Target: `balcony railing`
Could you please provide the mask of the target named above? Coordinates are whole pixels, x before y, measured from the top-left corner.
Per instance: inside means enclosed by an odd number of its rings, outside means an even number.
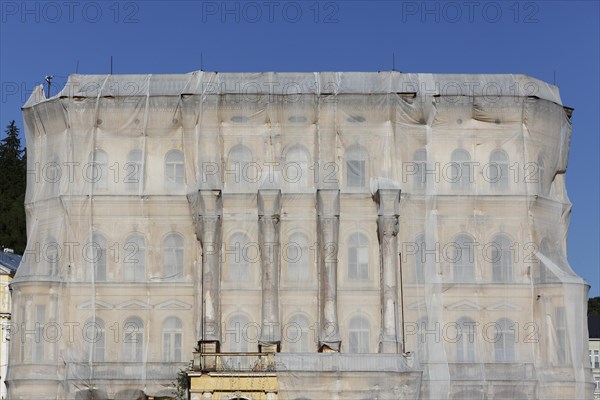
[[[193,370],[209,372],[257,372],[270,372],[275,371],[275,353],[253,353],[247,352],[225,353],[205,353],[195,352],[194,357]]]
[[[87,364],[89,363],[74,363],[72,362],[67,364],[67,379],[118,380],[136,380],[140,379],[167,380],[171,381],[175,379],[179,371],[188,367],[189,363],[166,363],[148,362],[144,363],[128,362],[110,362]]]

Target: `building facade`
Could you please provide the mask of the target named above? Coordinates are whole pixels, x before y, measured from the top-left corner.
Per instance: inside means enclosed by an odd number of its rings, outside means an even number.
[[[543,399],[590,398],[594,387],[588,362],[585,309],[588,285],[571,270],[565,253],[570,206],[565,187],[572,110],[562,105],[557,87],[523,75],[447,75],[386,73],[194,73],[182,75],[72,75],[63,91],[47,100],[39,87],[24,107],[30,173],[27,190],[28,247],[13,285],[13,308],[20,340],[12,340],[8,382],[11,399],[65,399],[88,398],[127,399],[172,397],[178,370],[187,370],[193,399],[315,399],[319,398],[460,399]]]
[[[21,260],[21,256],[14,253],[13,249],[5,248],[0,252],[0,345],[0,399],[7,399],[7,389],[5,383],[7,373],[7,369],[9,357],[9,345],[11,326],[11,298],[9,286],[17,270]]]
[[[600,316],[588,316],[589,342],[589,354],[595,386],[594,395],[594,399],[600,399],[600,328]]]

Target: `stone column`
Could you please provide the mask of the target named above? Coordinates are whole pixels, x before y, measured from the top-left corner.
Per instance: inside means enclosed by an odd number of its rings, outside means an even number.
[[[199,340],[203,342],[220,342],[220,322],[221,318],[220,311],[220,252],[222,241],[222,199],[220,190],[201,190],[196,193],[188,195],[188,199],[194,220],[196,235],[201,244],[202,250],[202,291],[201,295],[202,305],[198,311],[201,315],[202,327]]]
[[[399,311],[402,307],[398,303],[398,292],[397,273],[399,262],[397,235],[399,230],[398,223],[400,189],[379,189],[375,195],[375,200],[378,204],[378,229],[380,264],[380,277],[382,320],[381,334],[379,348],[380,353],[397,353],[402,352],[401,345],[401,332],[399,328],[403,322]]]
[[[319,296],[320,313],[319,320],[319,351],[334,351],[339,352],[341,343],[337,313],[337,270],[339,226],[340,193],[338,189],[319,189],[317,193],[318,237]]]
[[[259,240],[261,252],[262,282],[262,318],[261,335],[259,341],[260,351],[274,352],[279,350],[281,339],[281,327],[279,321],[279,297],[278,292],[280,256],[280,229],[281,191],[277,189],[260,189],[258,193],[258,208]]]

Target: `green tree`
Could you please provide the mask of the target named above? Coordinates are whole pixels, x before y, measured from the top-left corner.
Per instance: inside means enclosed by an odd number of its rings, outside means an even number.
[[[26,184],[26,157],[25,149],[21,148],[21,142],[19,136],[19,130],[14,120],[9,123],[5,131],[6,135],[0,142],[0,247],[7,247],[12,248],[18,253],[23,253],[26,243],[26,226],[24,205]]]
[[[591,315],[600,316],[600,297],[596,297],[594,298],[590,298],[588,301],[588,315]]]

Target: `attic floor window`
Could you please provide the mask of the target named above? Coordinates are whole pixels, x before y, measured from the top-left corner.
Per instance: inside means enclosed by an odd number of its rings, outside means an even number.
[[[249,121],[249,118],[245,116],[232,116],[230,120],[235,123],[245,123]]]
[[[289,122],[294,123],[302,123],[306,122],[307,118],[303,116],[290,116],[288,119]]]
[[[348,123],[349,122],[354,123],[361,123],[365,121],[366,120],[365,117],[358,115],[354,115],[347,118]]]

